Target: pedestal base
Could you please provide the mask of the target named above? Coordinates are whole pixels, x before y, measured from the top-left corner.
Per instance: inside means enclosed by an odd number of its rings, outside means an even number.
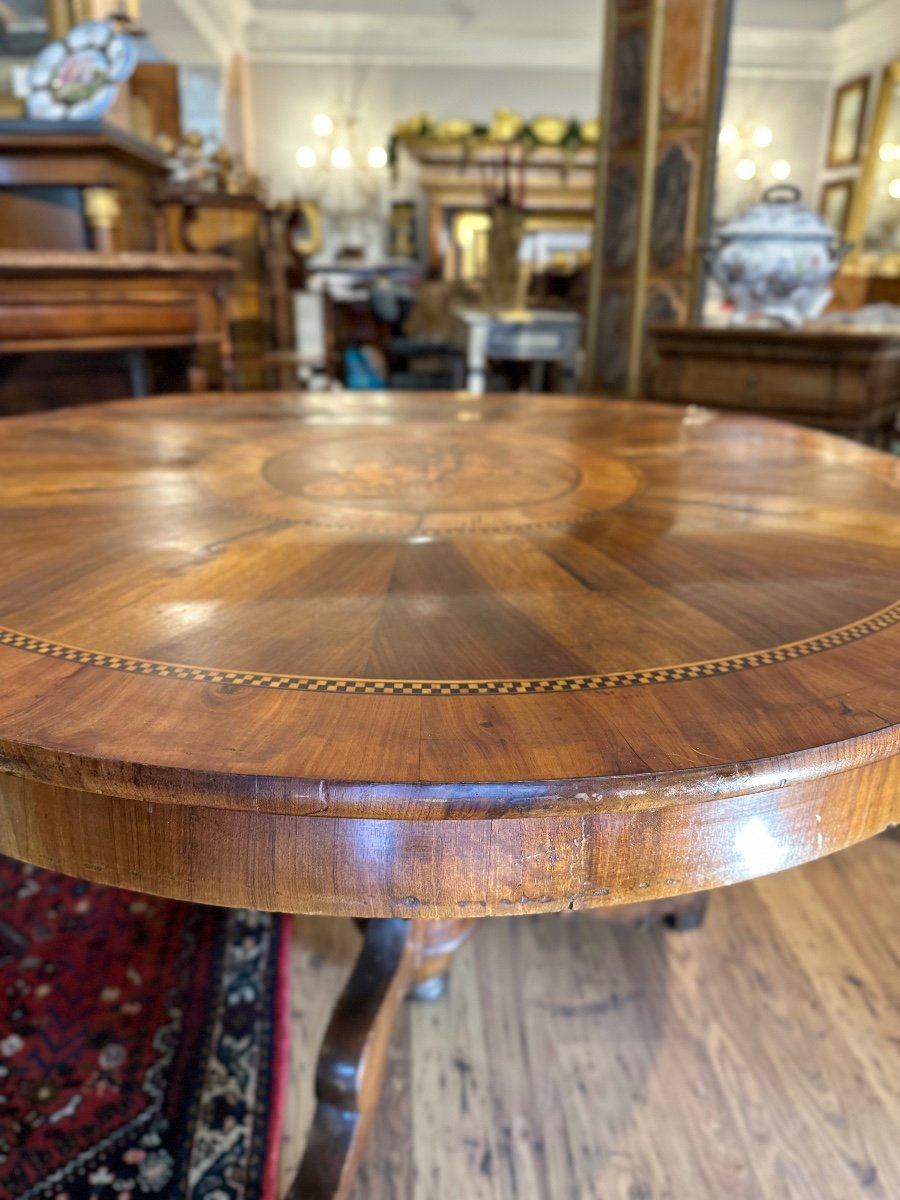
[[[347,1200],[355,1178],[365,1140],[381,1091],[390,1035],[398,1009],[405,997],[419,1001],[437,1000],[446,993],[453,956],[475,930],[477,920],[436,920],[372,919],[360,923],[364,933],[364,946],[331,1018],[321,1050],[316,1073],[316,1112],[304,1155],[287,1200]],[[679,929],[694,928],[703,921],[708,895],[700,894],[598,910],[596,916],[613,922],[633,924],[664,923]]]
[[[316,1071],[316,1111],[304,1155],[287,1200],[346,1200],[353,1185],[368,1128],[380,1097],[389,1039],[397,1011],[405,996],[434,1000],[445,993],[451,957],[473,931],[476,921],[433,921],[372,918],[364,923],[364,946],[348,982],[339,999],[325,1036]]]

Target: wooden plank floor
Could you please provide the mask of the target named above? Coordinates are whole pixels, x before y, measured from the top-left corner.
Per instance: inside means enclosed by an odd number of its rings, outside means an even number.
[[[704,929],[688,933],[608,927],[586,914],[489,920],[457,958],[449,997],[433,1005],[406,1005],[395,1032],[388,1083],[353,1200],[850,1200],[898,1200],[900,1183],[900,839],[885,836],[804,868],[715,893]],[[351,922],[297,918],[294,949],[294,1063],[282,1155],[283,1186],[297,1163],[311,1114],[312,1072],[319,1039],[360,939]]]

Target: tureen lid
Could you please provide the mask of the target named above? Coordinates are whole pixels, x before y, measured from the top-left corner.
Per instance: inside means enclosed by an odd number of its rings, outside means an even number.
[[[800,202],[801,192],[797,187],[787,184],[778,184],[769,188],[763,193],[762,202],[752,206],[724,225],[719,233],[725,238],[750,237],[773,237],[833,241],[837,235],[820,216]]]

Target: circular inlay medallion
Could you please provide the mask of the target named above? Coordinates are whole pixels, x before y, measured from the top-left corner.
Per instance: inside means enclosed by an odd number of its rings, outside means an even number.
[[[574,463],[540,450],[512,446],[504,448],[479,440],[457,436],[439,440],[425,435],[401,444],[390,433],[378,432],[361,442],[336,439],[310,448],[300,446],[269,459],[262,470],[265,480],[278,490],[325,505],[426,513],[489,510],[546,503],[571,493],[578,485],[582,476]]]
[[[584,448],[574,457],[571,448],[543,436],[518,437],[515,444],[503,438],[501,429],[461,428],[458,423],[413,424],[400,439],[394,429],[372,428],[363,435],[305,428],[228,449],[208,459],[202,469],[205,484],[218,495],[253,511],[314,525],[376,533],[477,533],[582,519],[621,504],[638,490],[641,474],[625,461]]]

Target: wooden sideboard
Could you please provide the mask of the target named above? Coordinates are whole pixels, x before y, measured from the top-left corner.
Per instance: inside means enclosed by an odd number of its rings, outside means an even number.
[[[23,247],[62,250],[144,251],[162,248],[162,235],[153,191],[166,177],[165,156],[152,144],[101,122],[50,122],[21,120],[0,120],[0,249]]]
[[[760,414],[816,427],[878,445],[887,444],[900,412],[900,329],[854,329],[839,326],[797,330],[760,328],[678,327],[652,326],[648,351],[648,381],[651,398]]]
[[[234,348],[235,386],[239,389],[256,389],[266,384],[269,370],[267,363],[272,352],[287,355],[295,350],[293,294],[305,285],[305,259],[291,247],[290,229],[296,207],[290,204],[270,208],[260,194],[182,189],[172,187],[160,189],[157,199],[163,218],[167,245],[180,252],[224,254],[236,261],[237,267],[229,303],[231,340]]]
[[[844,311],[859,308],[865,305],[882,304],[900,304],[900,277],[881,274],[865,275],[842,271],[831,281],[830,285],[834,293],[831,309],[837,311]]]
[[[200,349],[212,350],[219,377],[211,382],[229,383],[231,354],[226,307],[229,283],[237,268],[232,259],[202,254],[160,254],[0,250],[0,414],[18,413],[93,401],[205,386],[210,379],[193,370]]]

